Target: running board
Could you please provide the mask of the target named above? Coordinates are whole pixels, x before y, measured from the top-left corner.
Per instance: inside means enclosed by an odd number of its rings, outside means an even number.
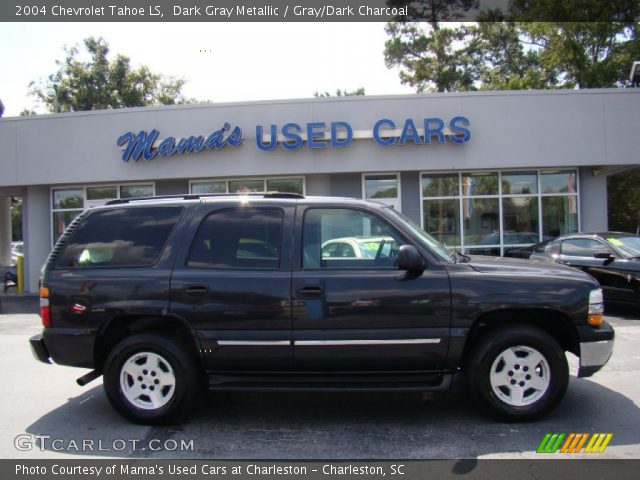
[[[434,374],[401,372],[395,373],[375,373],[367,374],[343,372],[339,373],[330,373],[324,372],[314,373],[282,372],[270,373],[249,372],[242,374],[227,374],[219,372],[209,374],[209,391],[294,391],[357,392],[390,391],[418,392],[423,391],[448,390],[451,386],[453,374]]]

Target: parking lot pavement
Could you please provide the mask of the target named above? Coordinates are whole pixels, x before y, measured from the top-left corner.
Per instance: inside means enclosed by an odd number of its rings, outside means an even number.
[[[151,458],[268,459],[333,459],[540,458],[534,451],[547,432],[569,432],[613,433],[611,444],[596,458],[640,458],[640,348],[640,311],[608,309],[608,320],[616,327],[617,335],[613,357],[604,369],[588,380],[572,377],[565,400],[551,415],[536,423],[514,424],[495,422],[483,416],[467,398],[461,380],[456,381],[452,391],[433,394],[295,394],[281,393],[209,394],[187,423],[173,427],[147,427],[130,424],[115,413],[106,400],[100,379],[81,389],[74,381],[86,370],[43,364],[34,360],[28,348],[28,337],[40,330],[37,315],[0,315],[0,381],[4,393],[0,398],[0,458]],[[572,370],[575,376],[576,359],[570,355]]]

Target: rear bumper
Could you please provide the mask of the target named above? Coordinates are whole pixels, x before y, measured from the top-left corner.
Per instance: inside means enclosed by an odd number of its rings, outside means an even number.
[[[31,337],[29,341],[32,353],[36,359],[44,363],[51,364],[50,356],[48,351],[42,334],[38,334],[38,335]]]
[[[589,377],[601,369],[608,361],[612,355],[614,342],[614,330],[608,323],[604,322],[598,329],[588,328],[591,330],[585,330],[586,335],[581,335],[580,350],[580,365],[578,373],[578,377]]]
[[[30,343],[32,352],[37,360],[46,363],[51,363],[52,359],[56,364],[86,368],[94,368],[94,351],[96,334],[94,330],[80,329],[56,328],[45,328],[43,333],[30,338]]]

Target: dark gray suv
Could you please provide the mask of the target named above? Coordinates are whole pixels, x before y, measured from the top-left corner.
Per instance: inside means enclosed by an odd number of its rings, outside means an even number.
[[[54,247],[42,271],[41,290],[43,333],[30,340],[38,360],[93,369],[78,380],[82,385],[104,374],[104,391],[117,411],[133,421],[145,423],[175,422],[187,415],[202,388],[213,390],[388,390],[421,391],[448,388],[455,373],[465,373],[472,396],[498,418],[517,421],[536,418],[550,411],[562,398],[568,383],[567,350],[580,357],[579,376],[589,376],[601,368],[611,356],[614,331],[603,319],[602,293],[596,280],[587,274],[564,266],[496,258],[453,255],[415,224],[388,206],[354,199],[305,197],[294,194],[277,193],[244,195],[193,195],[117,201],[85,212],[70,225]],[[365,244],[366,255],[338,254],[338,249],[326,248],[339,238],[343,244]]]

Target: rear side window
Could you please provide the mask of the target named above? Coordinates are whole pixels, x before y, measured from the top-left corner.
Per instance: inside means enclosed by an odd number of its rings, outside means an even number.
[[[283,210],[273,208],[260,209],[248,208],[239,208],[215,212],[206,217],[202,223],[191,245],[187,265],[191,267],[206,268],[245,269],[278,269],[280,264],[283,222]]]
[[[176,224],[182,211],[182,207],[146,207],[138,208],[103,210],[97,211],[87,216],[85,221],[80,224],[72,235],[58,259],[55,268],[128,267],[153,265],[159,257],[168,238]]]

